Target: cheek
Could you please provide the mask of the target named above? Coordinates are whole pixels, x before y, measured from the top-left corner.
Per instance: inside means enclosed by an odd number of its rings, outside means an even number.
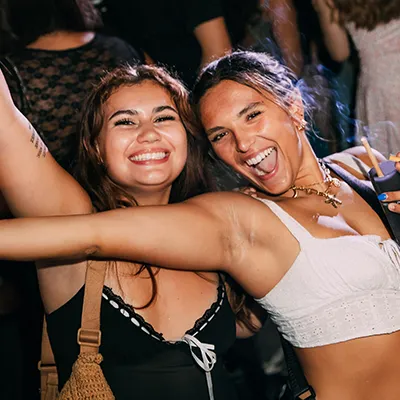
[[[228,164],[231,164],[234,158],[235,150],[235,146],[229,138],[225,138],[224,137],[223,142],[216,143],[210,142],[212,147],[213,151],[217,157],[218,158]]]
[[[168,135],[167,136],[167,140],[172,146],[174,149],[176,159],[177,158],[186,160],[187,156],[188,147],[188,143],[186,131],[185,132],[184,130],[179,132],[179,133],[175,131]]]
[[[116,136],[118,135],[111,136],[111,135],[103,139],[101,150],[105,155],[106,159],[110,162],[114,159],[119,159],[124,156],[124,153],[130,143],[130,141],[122,136]]]
[[[178,163],[178,167],[182,170],[185,165],[187,160],[188,152],[188,145],[187,140],[185,135],[185,139],[180,141],[175,148],[176,150],[176,158]]]

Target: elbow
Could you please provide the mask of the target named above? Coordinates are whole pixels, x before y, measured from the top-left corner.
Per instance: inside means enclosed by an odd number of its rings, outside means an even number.
[[[96,245],[92,245],[88,247],[87,247],[84,252],[85,257],[93,257],[100,256],[101,250],[100,246]]]

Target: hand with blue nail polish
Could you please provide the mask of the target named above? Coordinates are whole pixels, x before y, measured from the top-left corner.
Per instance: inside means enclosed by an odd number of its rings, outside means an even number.
[[[387,200],[388,196],[386,193],[382,193],[377,196],[377,197],[379,201],[383,201]]]

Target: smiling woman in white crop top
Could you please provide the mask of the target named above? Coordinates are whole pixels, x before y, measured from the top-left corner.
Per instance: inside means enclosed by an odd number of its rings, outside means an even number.
[[[84,216],[44,218],[0,222],[0,258],[21,259],[63,258],[72,256],[132,259],[177,268],[195,270],[224,270],[233,276],[272,316],[282,334],[294,345],[308,379],[316,391],[318,400],[399,400],[400,391],[400,251],[377,214],[348,184],[331,175],[325,164],[317,160],[305,135],[304,109],[301,97],[288,71],[267,55],[239,52],[224,57],[209,65],[203,72],[194,90],[194,101],[209,141],[216,155],[246,178],[257,188],[256,199],[237,193],[215,193],[198,196],[179,204],[157,207],[137,207]]]

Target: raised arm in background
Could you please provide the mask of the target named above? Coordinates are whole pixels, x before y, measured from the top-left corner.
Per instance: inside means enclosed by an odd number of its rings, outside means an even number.
[[[14,216],[33,216],[71,214],[82,214],[91,212],[91,203],[88,195],[78,183],[62,168],[56,162],[51,155],[35,130],[29,122],[14,105],[2,72],[0,70],[0,189]]]
[[[341,62],[345,61],[350,55],[350,45],[347,33],[344,27],[339,24],[339,15],[336,9],[335,9],[331,0],[312,0],[314,8],[318,15],[325,45],[331,57],[334,61]]]
[[[232,47],[228,31],[223,17],[218,17],[198,25],[194,30],[194,34],[200,45],[202,52],[202,67],[213,60],[218,58],[226,54],[232,50]]]
[[[191,270],[222,270],[228,272],[247,292],[256,297],[262,297],[269,290],[268,283],[274,275],[270,273],[283,258],[293,256],[292,251],[298,252],[297,243],[293,238],[294,249],[283,243],[282,236],[284,227],[270,209],[259,201],[238,193],[215,193],[198,196],[180,204],[162,206],[145,206],[114,210],[90,215],[6,220],[0,222],[0,258],[20,260],[61,259],[71,258],[81,260],[87,257],[111,259],[135,260],[168,268]]]
[[[268,6],[264,10],[272,24],[272,28],[275,39],[281,51],[284,62],[297,76],[301,75],[303,67],[303,58],[300,39],[300,34],[297,22],[297,14],[292,0],[268,0]]]

